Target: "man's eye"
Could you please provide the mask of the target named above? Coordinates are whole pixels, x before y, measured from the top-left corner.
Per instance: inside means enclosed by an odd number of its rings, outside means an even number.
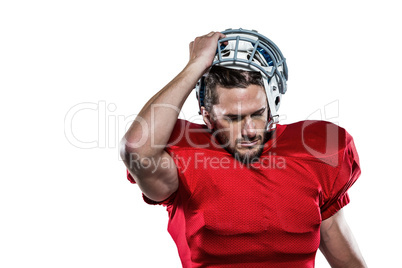
[[[228,116],[230,117],[226,117],[231,121],[238,121],[242,120],[242,117],[238,116]]]
[[[257,114],[253,114],[252,117],[259,117],[263,116],[263,113],[259,113]]]

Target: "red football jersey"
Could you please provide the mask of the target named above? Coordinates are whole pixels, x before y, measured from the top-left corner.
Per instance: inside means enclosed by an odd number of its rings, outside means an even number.
[[[320,243],[320,225],[322,220],[329,218],[349,202],[347,191],[360,175],[359,161],[352,137],[343,129],[331,123],[322,121],[304,121],[288,125],[279,125],[266,144],[259,161],[251,164],[241,163],[224,149],[215,145],[211,133],[205,126],[178,120],[166,150],[174,160],[178,170],[179,188],[171,197],[162,202],[155,202],[144,196],[144,200],[150,204],[162,204],[166,206],[169,214],[168,230],[177,246],[183,267],[314,267],[315,255]],[[135,182],[128,172],[128,180]]]

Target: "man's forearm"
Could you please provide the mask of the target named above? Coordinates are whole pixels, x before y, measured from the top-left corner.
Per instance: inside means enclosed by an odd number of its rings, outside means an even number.
[[[183,104],[194,87],[198,79],[202,74],[203,70],[194,63],[189,63],[172,81],[150,99],[140,112],[135,120],[130,127],[123,139],[125,153],[135,152],[147,157],[151,157],[160,154],[166,145],[169,139]]]
[[[122,140],[121,153],[123,159],[127,160],[127,154],[136,153],[142,157],[148,158],[159,157],[161,156],[174,128],[179,113],[185,101],[198,80],[212,63],[215,55],[218,40],[225,36],[218,32],[212,32],[208,34],[197,38],[189,44],[190,54],[190,60],[184,69],[168,84],[160,91],[150,99],[140,112]]]

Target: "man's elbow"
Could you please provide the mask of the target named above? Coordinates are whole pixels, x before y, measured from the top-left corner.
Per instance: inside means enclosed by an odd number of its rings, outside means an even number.
[[[134,164],[140,160],[141,156],[141,152],[137,147],[133,146],[126,141],[124,137],[120,142],[119,149],[120,156],[127,168],[131,171],[135,168]]]

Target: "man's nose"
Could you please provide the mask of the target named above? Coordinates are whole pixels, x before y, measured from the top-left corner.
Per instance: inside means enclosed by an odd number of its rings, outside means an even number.
[[[250,117],[246,117],[248,118],[245,118],[245,122],[243,127],[242,130],[242,136],[247,138],[250,139],[254,138],[256,135],[257,134],[256,129],[255,123],[253,121]]]

